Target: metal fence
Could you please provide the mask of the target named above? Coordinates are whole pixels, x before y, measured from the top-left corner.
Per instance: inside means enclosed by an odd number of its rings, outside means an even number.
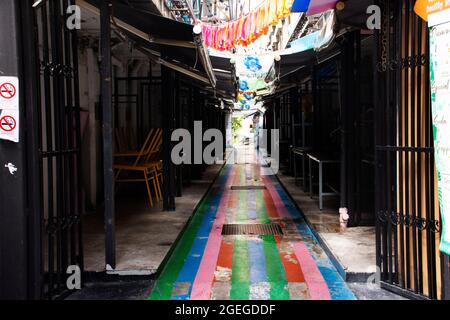
[[[64,0],[44,1],[42,5],[34,11],[36,41],[39,45],[40,101],[39,106],[40,145],[39,149],[41,158],[40,169],[42,177],[41,194],[43,208],[41,219],[43,227],[41,249],[43,268],[42,296],[51,299],[56,297],[66,291],[67,268],[71,265],[78,265],[83,271],[83,254],[81,234],[81,216],[82,208],[80,142],[81,137],[80,128],[80,104],[79,100],[77,43],[76,30],[70,30],[66,27],[67,9],[74,1]]]
[[[441,277],[438,246],[440,234],[440,224],[434,161],[429,81],[428,48],[428,33],[426,25],[413,11],[414,1],[388,0],[380,2],[383,14],[382,21],[382,28],[377,34],[377,58],[375,89],[376,115],[375,123],[376,157],[376,192],[377,232],[377,263],[381,270],[381,280],[383,286],[408,296],[419,298],[439,298]]]

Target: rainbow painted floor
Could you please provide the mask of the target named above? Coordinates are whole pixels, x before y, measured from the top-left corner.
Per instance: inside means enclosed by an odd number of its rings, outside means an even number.
[[[260,165],[256,164],[231,165],[227,164],[192,218],[183,234],[174,246],[154,286],[149,299],[179,299],[206,300],[210,299],[227,300],[301,300],[305,299],[324,300],[352,300],[356,298],[341,277],[316,239],[303,218],[274,176],[260,176]],[[265,235],[261,236],[222,236],[222,225],[227,224],[265,224],[268,223],[279,223],[284,231],[282,236]],[[266,186],[266,190],[231,190],[231,186],[249,186],[247,185]]]

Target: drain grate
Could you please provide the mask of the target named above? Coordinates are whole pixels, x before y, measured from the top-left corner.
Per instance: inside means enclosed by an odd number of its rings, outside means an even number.
[[[280,224],[271,224],[229,224],[223,225],[222,235],[283,235],[283,233]]]
[[[264,190],[267,188],[264,186],[259,186],[249,185],[247,186],[231,186],[231,190],[249,191],[250,190]]]

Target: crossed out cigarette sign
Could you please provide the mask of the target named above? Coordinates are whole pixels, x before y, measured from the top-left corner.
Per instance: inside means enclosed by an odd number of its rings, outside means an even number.
[[[16,89],[14,85],[10,83],[2,83],[0,86],[0,96],[5,99],[12,99],[16,94]]]
[[[10,132],[14,130],[16,126],[16,120],[11,116],[7,116],[9,115],[0,118],[0,132],[3,131]]]

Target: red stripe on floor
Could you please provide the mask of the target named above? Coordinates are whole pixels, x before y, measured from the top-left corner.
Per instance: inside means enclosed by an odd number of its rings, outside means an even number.
[[[296,256],[294,252],[294,248],[292,247],[290,243],[282,243],[280,235],[275,237],[279,251],[285,271],[286,277],[288,282],[305,282],[305,278]]]

